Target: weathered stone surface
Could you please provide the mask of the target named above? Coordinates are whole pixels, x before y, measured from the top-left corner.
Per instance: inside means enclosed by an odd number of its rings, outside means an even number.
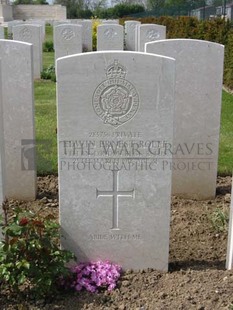
[[[72,56],[58,59],[57,66],[58,113],[60,220],[63,238],[63,246],[75,252],[80,261],[106,259],[117,262],[127,269],[156,268],[160,270],[167,270],[168,264],[171,182],[171,170],[163,170],[159,152],[165,142],[172,143],[173,129],[174,59],[134,52],[100,52]],[[164,153],[163,160],[167,157]]]
[[[99,25],[97,28],[97,51],[114,50],[123,50],[124,40],[124,30],[123,26],[119,25],[103,24],[105,25]]]
[[[125,24],[125,38],[126,50],[133,51],[135,51],[136,37],[136,25],[140,25],[141,23],[142,22],[134,21],[126,21]]]
[[[4,202],[5,192],[5,179],[4,166],[5,168],[4,161],[4,151],[5,153],[4,146],[4,137],[3,122],[3,118],[2,99],[2,76],[1,63],[1,59],[0,62],[0,215],[2,210],[1,207],[3,200]],[[0,237],[1,235],[1,227],[0,229]]]
[[[165,40],[146,44],[146,50],[147,52],[176,58],[175,116],[174,119],[174,157],[173,166],[166,165],[164,169],[173,169],[173,194],[196,199],[210,199],[215,197],[218,156],[220,121],[223,71],[224,48],[222,45],[206,41],[193,40],[189,39],[178,39],[174,40]]]
[[[34,88],[33,79],[32,56],[32,45],[27,43],[18,42],[9,40],[0,40],[0,58],[2,61],[2,87],[3,117],[5,152],[5,164],[6,184],[5,189],[6,197],[21,200],[31,200],[35,199],[36,191],[35,145],[34,112]]]
[[[138,51],[144,52],[145,50],[145,44],[148,42],[166,39],[166,26],[159,25],[153,24],[143,24],[137,26],[137,33],[138,37],[137,41],[138,47]]]
[[[77,24],[82,26],[82,43],[83,51],[92,51],[93,47],[92,46],[92,21],[90,20],[83,20],[81,21],[77,21]]]
[[[4,39],[5,38],[4,33],[4,27],[2,26],[0,26],[0,39]]]
[[[20,41],[29,43],[33,44],[33,66],[34,78],[40,78],[41,73],[43,65],[42,64],[42,26],[38,25],[23,24],[21,25],[22,24],[13,27],[13,39],[17,41]]]
[[[82,26],[73,24],[69,24],[69,25],[64,24],[62,25],[56,26],[54,29],[54,39],[55,55],[55,59],[65,56],[80,53],[82,53]]]

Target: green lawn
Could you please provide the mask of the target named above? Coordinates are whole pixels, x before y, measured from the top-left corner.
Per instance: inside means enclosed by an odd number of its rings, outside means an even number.
[[[35,81],[35,124],[36,128],[37,150],[37,170],[39,174],[57,173],[57,139],[56,130],[57,126],[56,121],[56,85],[54,82],[41,80],[42,81]]]
[[[53,81],[35,81],[36,121],[36,136],[38,143],[38,174],[57,173],[57,157],[56,114],[56,85]],[[220,144],[219,155],[218,174],[223,175],[231,175],[233,170],[233,95],[226,93],[228,92],[223,91],[221,122]],[[46,68],[54,64],[54,52],[49,52],[47,53],[43,53],[43,67]],[[53,39],[52,26],[46,26],[46,41],[52,41]]]
[[[44,69],[49,67],[50,65],[54,65],[54,52],[43,52],[43,67]]]
[[[218,173],[222,175],[231,175],[233,170],[233,95],[230,94],[224,91],[223,92],[222,108],[221,119],[221,124],[220,141],[219,158],[218,169]]]
[[[35,81],[36,122],[36,136],[38,143],[38,174],[57,173],[57,140],[56,129],[57,125],[56,120],[56,85],[53,81]],[[227,93],[223,91],[222,111],[221,120],[220,148],[219,153],[219,157],[218,174],[223,175],[231,175],[233,168],[233,95]]]
[[[45,28],[46,34],[45,41],[53,41],[53,27],[49,25],[46,25],[46,30]]]

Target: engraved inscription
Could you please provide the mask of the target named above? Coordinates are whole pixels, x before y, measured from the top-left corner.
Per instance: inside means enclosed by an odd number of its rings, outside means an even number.
[[[64,28],[61,32],[61,34],[62,38],[68,41],[72,40],[75,36],[75,35],[74,31],[70,28],[66,27],[68,28]]]
[[[150,40],[157,40],[161,37],[160,36],[159,32],[153,29],[149,30],[148,30],[146,34],[146,38]]]
[[[126,68],[119,64],[118,60],[115,60],[114,63],[109,66],[106,71],[106,75],[108,79],[102,82],[96,89],[93,96],[93,107],[97,115],[103,120],[105,124],[109,124],[115,127],[117,127],[125,123],[134,117],[138,109],[139,105],[139,96],[135,87],[130,82],[125,79],[126,73]]]
[[[129,197],[134,198],[135,194],[135,189],[128,191],[120,191],[118,190],[119,184],[119,179],[118,177],[119,171],[114,170],[112,171],[113,175],[113,190],[111,191],[101,191],[97,189],[96,190],[96,196],[97,198],[101,196],[106,197],[110,196],[111,198],[112,196],[113,215],[112,222],[113,220],[112,229],[119,229],[118,222],[118,213],[119,209],[118,200],[119,197]]]
[[[25,27],[20,31],[20,35],[23,39],[28,40],[32,37],[32,33],[31,32],[28,28],[29,27]]]
[[[89,240],[97,241],[106,240],[114,240],[123,241],[136,240],[140,240],[142,239],[140,234],[90,234],[88,237]]]
[[[106,39],[112,39],[116,37],[117,37],[117,32],[112,28],[110,28],[104,31],[104,35]]]

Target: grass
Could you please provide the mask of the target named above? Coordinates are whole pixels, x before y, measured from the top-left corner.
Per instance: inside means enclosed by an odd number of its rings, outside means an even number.
[[[57,173],[57,157],[56,114],[56,85],[54,82],[41,80],[35,82],[35,92],[36,114],[36,137],[39,144],[38,173],[39,174]],[[226,93],[228,92],[223,91],[221,122],[220,145],[219,153],[218,174],[223,175],[231,175],[233,170],[233,99],[233,95]],[[42,140],[47,140],[41,145]]]
[[[218,173],[221,175],[231,175],[233,170],[233,95],[230,94],[224,91],[223,92],[222,107],[221,120],[220,143],[219,154]]]
[[[49,25],[46,25],[46,31],[45,29],[46,33],[45,41],[53,41],[53,27]]]
[[[54,52],[43,52],[43,67],[44,69],[49,67],[50,65],[54,65]]]
[[[57,140],[56,129],[57,125],[56,118],[56,84],[50,80],[42,81],[44,80],[39,81],[35,81],[35,123],[36,129],[37,151],[37,170],[40,175],[51,173],[56,174],[57,172]]]
[[[57,173],[57,158],[56,115],[56,87],[54,82],[48,81],[36,81],[35,84],[36,119],[36,137],[39,145],[38,148],[38,174]],[[221,120],[220,143],[219,153],[218,174],[223,175],[231,175],[233,170],[233,95],[223,91],[222,106]],[[49,52],[47,53],[43,53],[43,67],[46,68],[54,64],[54,52]],[[52,26],[46,26],[46,40],[49,41],[53,40]],[[43,144],[41,140],[45,140]]]

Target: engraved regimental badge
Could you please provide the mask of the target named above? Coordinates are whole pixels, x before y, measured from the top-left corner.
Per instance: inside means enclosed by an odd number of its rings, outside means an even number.
[[[98,116],[102,119],[104,123],[117,127],[127,122],[134,117],[138,109],[139,105],[139,96],[136,89],[131,82],[127,81],[125,78],[127,72],[125,67],[120,64],[118,60],[114,60],[114,63],[107,67],[106,72],[107,80],[104,80],[96,89],[93,95],[93,106],[94,110]]]

